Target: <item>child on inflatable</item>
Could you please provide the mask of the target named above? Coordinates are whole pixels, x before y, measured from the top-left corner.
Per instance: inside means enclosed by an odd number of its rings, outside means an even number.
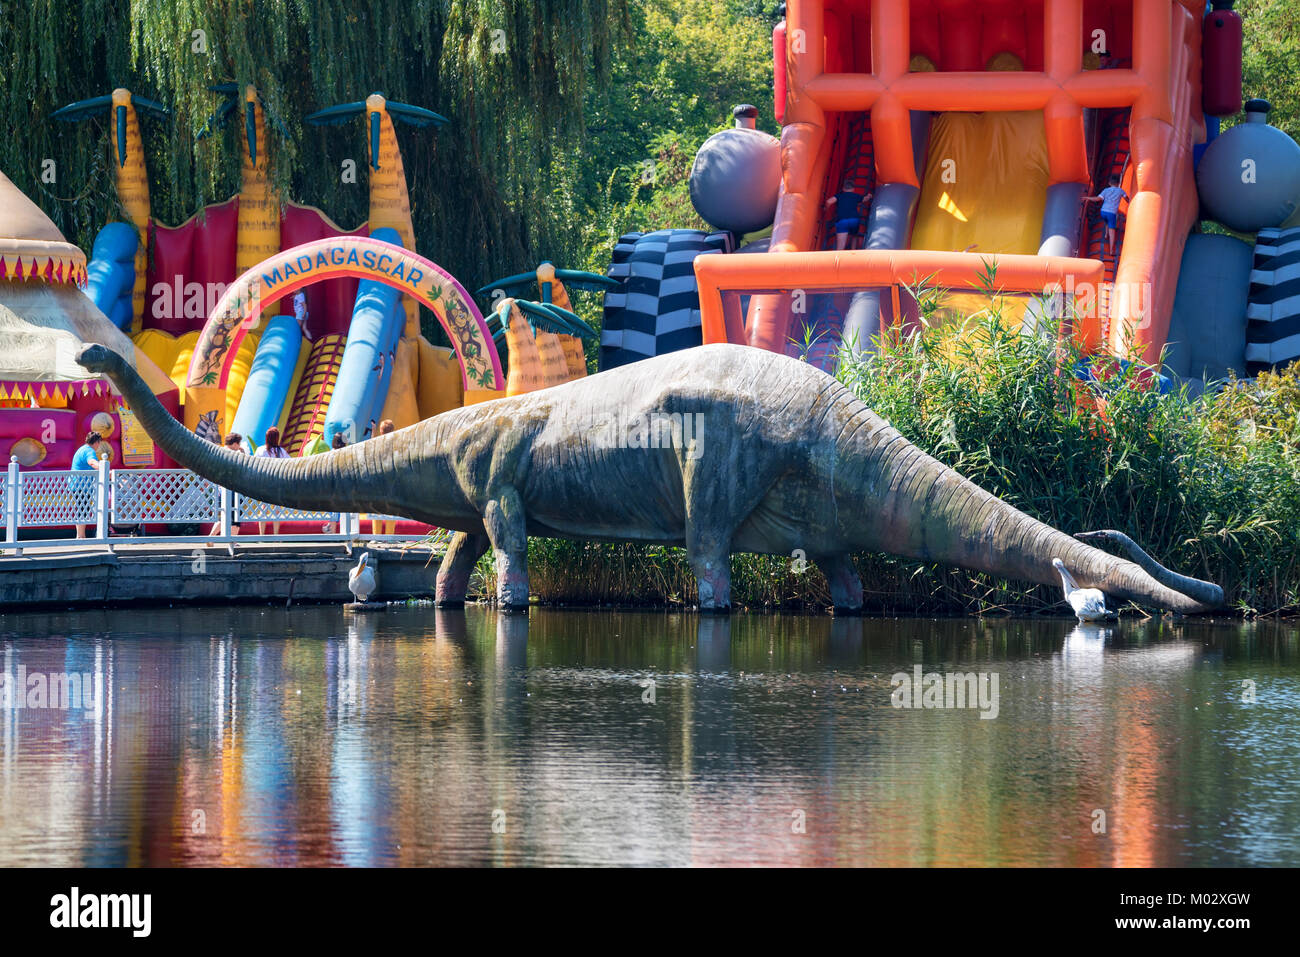
[[[1085,197],[1086,202],[1100,201],[1102,205],[1100,212],[1101,217],[1107,228],[1107,255],[1113,256],[1115,252],[1117,233],[1117,220],[1121,201],[1129,199],[1128,195],[1120,186],[1120,178],[1116,175],[1112,175],[1109,179],[1109,185],[1096,196]]]
[[[858,192],[856,180],[851,176],[845,179],[842,191],[829,198],[824,205],[828,211],[833,206],[835,211],[836,241],[836,251],[842,251],[847,248],[851,238],[855,238],[863,217],[863,210],[870,198]]]

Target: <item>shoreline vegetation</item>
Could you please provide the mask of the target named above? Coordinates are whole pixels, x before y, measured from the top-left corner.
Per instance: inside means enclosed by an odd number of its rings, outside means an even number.
[[[1122,530],[1168,567],[1224,586],[1227,614],[1246,618],[1300,616],[1300,368],[1220,383],[1194,398],[1184,384],[1162,393],[1152,386],[1154,369],[1135,363],[1088,361],[1076,343],[1050,326],[1024,335],[999,296],[964,321],[943,320],[940,294],[918,289],[925,325],[869,356],[856,357],[843,350],[838,378],[913,443],[1015,507],[1070,534],[1105,528]],[[534,597],[544,603],[690,607],[696,600],[694,579],[680,548],[532,539],[528,553]],[[855,555],[869,614],[970,615],[1055,613],[1064,610],[1059,586],[1028,586],[970,572],[874,554]],[[826,582],[815,566],[792,557],[733,554],[733,601],[750,610],[826,610],[830,603]],[[495,591],[490,555],[479,564],[473,590],[486,597]]]

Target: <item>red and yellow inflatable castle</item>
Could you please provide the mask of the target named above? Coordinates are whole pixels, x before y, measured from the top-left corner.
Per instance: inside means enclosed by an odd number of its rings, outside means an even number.
[[[184,424],[210,440],[238,431],[252,449],[274,425],[292,454],[320,449],[339,431],[351,443],[370,436],[384,418],[401,428],[442,411],[503,394],[506,380],[482,315],[457,283],[435,265],[416,255],[407,185],[389,106],[424,122],[438,114],[388,102],[378,94],[340,109],[342,115],[364,114],[373,131],[369,164],[370,217],[355,229],[341,228],[319,209],[286,201],[275,193],[268,173],[272,134],[285,127],[269,115],[256,89],[227,84],[212,89],[228,97],[199,134],[203,138],[236,117],[242,158],[241,191],[224,202],[208,205],[183,223],[170,227],[152,217],[138,108],[165,118],[166,108],[122,89],[62,108],[55,117],[75,121],[110,109],[117,119],[112,155],[119,199],[129,222],[108,223],[95,240],[85,293],[176,384]],[[437,347],[420,334],[417,301],[433,309],[453,346]],[[395,262],[414,264],[423,284],[382,267]],[[286,298],[299,292],[306,303]]]
[[[88,374],[74,359],[83,342],[107,345],[131,362],[170,412],[179,414],[178,388],[77,288],[86,278],[86,255],[66,241],[52,221],[4,175],[0,172],[0,452],[6,465],[14,457],[21,468],[67,469],[88,431],[98,431],[107,441],[115,467],[165,467],[171,464],[153,444],[107,380]]]

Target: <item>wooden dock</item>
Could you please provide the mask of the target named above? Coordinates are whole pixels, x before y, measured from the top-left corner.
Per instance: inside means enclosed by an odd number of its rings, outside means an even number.
[[[0,607],[79,606],[245,602],[329,602],[354,600],[347,588],[347,574],[362,550],[368,550],[377,569],[379,589],[370,600],[432,599],[443,546],[424,543],[353,543],[351,556],[341,542],[252,542],[235,546],[233,556],[225,545],[199,541],[192,544],[139,542],[114,539],[112,551],[102,544],[80,544],[70,539],[67,548],[31,550],[20,556],[0,555]]]

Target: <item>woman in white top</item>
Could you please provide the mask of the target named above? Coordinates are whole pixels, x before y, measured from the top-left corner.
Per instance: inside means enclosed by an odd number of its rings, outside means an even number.
[[[280,433],[278,427],[272,426],[266,430],[264,444],[256,449],[253,457],[280,458],[290,458],[289,452],[280,443]],[[277,536],[280,532],[280,522],[272,522],[272,534]],[[259,534],[265,534],[266,522],[258,522]]]

